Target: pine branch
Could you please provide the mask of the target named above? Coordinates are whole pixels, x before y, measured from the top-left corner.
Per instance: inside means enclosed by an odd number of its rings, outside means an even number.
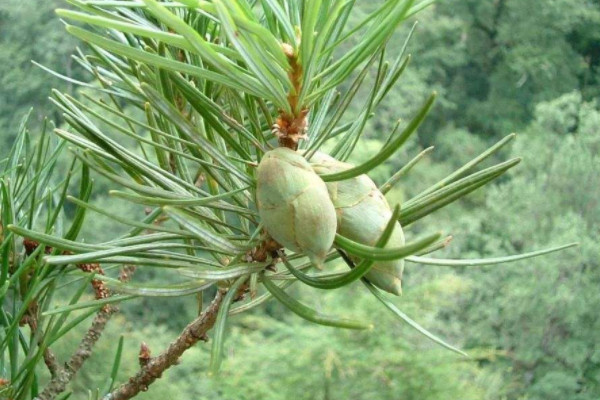
[[[48,347],[44,352],[43,357],[52,377],[50,382],[36,399],[43,400],[48,400],[53,399],[65,390],[68,384],[91,355],[94,345],[99,339],[107,323],[113,314],[117,312],[117,308],[106,304],[95,316],[91,326],[81,341],[77,349],[66,364],[64,368],[59,368],[56,358],[52,351]],[[98,279],[92,279],[92,285],[97,299],[108,298],[110,294],[104,283]],[[38,306],[34,303],[27,316],[27,322],[31,328],[32,332],[36,332],[38,327],[37,322],[37,312]],[[85,272],[104,274],[104,272],[98,263],[88,263],[86,264],[77,264],[78,268]],[[33,240],[25,238],[24,245],[27,254],[31,254],[40,244]],[[130,267],[125,267],[121,272],[120,280],[125,281],[129,279],[133,271]],[[46,245],[45,252],[49,253],[53,250]]]
[[[38,331],[38,322],[39,306],[37,301],[33,301],[27,311],[22,322],[27,323],[30,328],[32,335],[36,335]],[[55,378],[60,369],[55,355],[49,347],[46,347],[43,352],[43,356],[44,362],[50,373],[52,378]],[[27,255],[31,255],[39,245],[39,243],[26,238],[23,242]],[[42,338],[38,338],[37,343],[39,347],[42,343]],[[45,251],[48,252],[50,248],[46,248]]]
[[[100,337],[107,323],[111,317],[118,309],[111,307],[101,309],[95,316],[91,326],[81,341],[77,349],[71,358],[49,383],[38,397],[39,400],[51,400],[64,391],[67,385],[73,378],[85,362],[91,356],[94,345]]]
[[[51,350],[50,348],[46,348],[43,353],[43,357],[45,364],[50,372],[51,376],[51,377],[55,377],[57,374],[59,369],[58,364],[58,362],[55,355]]]
[[[165,351],[156,357],[149,360],[136,375],[132,377],[124,384],[104,397],[104,400],[124,400],[132,398],[141,392],[147,390],[149,385],[161,376],[164,371],[177,363],[182,354],[200,340],[205,340],[207,332],[213,327],[224,296],[225,291],[219,290],[210,304],[199,317],[189,324],[182,332],[175,341],[173,341]]]
[[[56,396],[65,391],[67,385],[73,378],[86,361],[91,355],[95,344],[99,339],[105,327],[112,315],[118,311],[116,307],[105,305],[96,315],[90,327],[80,343],[77,349],[63,369],[58,370],[53,374],[50,382],[38,397],[39,400],[47,400],[54,399]],[[96,298],[104,298],[109,296],[109,292],[101,281],[97,280],[92,280],[92,284],[96,293]],[[120,281],[125,282],[129,280],[136,269],[130,266],[125,266],[121,271],[119,278]],[[103,274],[102,270],[98,264],[83,264],[78,267],[85,271],[97,271]]]
[[[106,304],[100,310],[94,318],[90,327],[81,341],[78,347],[64,367],[54,373],[51,380],[38,397],[39,400],[51,400],[61,393],[65,391],[66,387],[86,361],[92,354],[93,348],[100,337],[112,315],[119,310],[115,307]],[[109,297],[110,294],[102,281],[93,279],[92,283],[97,299]],[[82,264],[77,266],[84,271],[89,272],[97,272],[103,274],[102,268],[97,264]],[[130,270],[126,268],[126,272],[121,274],[128,279],[131,274]]]
[[[38,318],[39,308],[38,303],[34,301],[31,305],[27,311],[27,313],[24,317],[24,321],[29,325],[32,335],[35,335],[38,329]],[[43,356],[44,362],[53,378],[55,377],[59,369],[55,354],[48,347],[43,350]],[[38,337],[37,343],[39,347],[42,343],[42,339]]]

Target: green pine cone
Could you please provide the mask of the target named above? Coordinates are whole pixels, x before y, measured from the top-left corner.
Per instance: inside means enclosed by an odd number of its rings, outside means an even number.
[[[259,214],[266,230],[272,238],[288,249],[306,254],[317,267],[321,268],[328,252],[332,248],[337,226],[335,209],[329,197],[326,185],[314,171],[311,166],[299,153],[287,148],[278,148],[266,153],[258,166],[257,181],[257,202]]]
[[[360,243],[374,246],[393,214],[383,194],[379,191],[374,183],[366,174],[350,179],[326,183],[329,194],[336,210],[339,234]],[[377,262],[365,277],[377,287],[396,295],[401,295],[401,282],[404,265],[404,260],[393,260],[395,261]],[[315,171],[320,174],[339,172],[353,167],[353,165],[339,161],[321,152],[316,152],[310,161]],[[385,248],[399,247],[405,244],[405,238],[400,224],[398,222]]]

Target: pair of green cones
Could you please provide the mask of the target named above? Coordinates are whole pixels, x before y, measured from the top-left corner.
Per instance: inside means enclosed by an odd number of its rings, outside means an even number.
[[[281,146],[266,153],[259,164],[257,179],[257,201],[260,216],[266,230],[275,240],[288,249],[297,253],[304,253],[316,267],[322,268],[326,258],[334,243],[345,249],[343,243],[358,244],[365,246],[376,246],[389,223],[394,223],[384,248],[399,249],[405,245],[404,234],[385,198],[371,179],[365,174],[344,180],[325,182],[319,176],[343,171],[353,168],[351,164],[341,162],[319,151],[313,154],[309,162],[301,153]],[[371,283],[388,292],[397,295],[401,295],[401,282],[404,265],[403,257],[386,260],[374,260],[365,276]],[[350,248],[350,255],[354,262],[360,258],[361,252],[355,252]]]

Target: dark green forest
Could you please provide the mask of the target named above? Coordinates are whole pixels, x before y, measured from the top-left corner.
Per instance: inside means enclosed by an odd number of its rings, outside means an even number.
[[[403,295],[393,302],[427,329],[466,352],[469,359],[439,347],[384,311],[358,283],[336,291],[318,291],[296,285],[289,289],[319,309],[373,319],[374,331],[338,330],[305,322],[274,301],[231,319],[219,376],[208,375],[209,344],[200,343],[185,354],[178,366],[164,374],[140,399],[275,399],[532,400],[596,400],[600,398],[600,242],[600,0],[440,0],[402,25],[392,38],[390,47],[400,49],[414,28],[406,50],[412,57],[405,72],[369,121],[351,161],[359,163],[378,151],[399,119],[409,121],[432,90],[438,93],[436,104],[416,134],[396,155],[369,175],[379,185],[421,151],[435,146],[386,196],[391,204],[410,199],[514,131],[517,137],[484,165],[519,156],[524,160],[488,187],[478,190],[435,214],[411,225],[411,236],[437,230],[453,237],[450,245],[436,253],[436,257],[475,259],[517,254],[578,241],[580,246],[537,258],[489,266],[429,266],[407,262],[403,280]],[[36,139],[47,117],[49,126],[65,126],[60,111],[48,99],[54,87],[90,105],[94,90],[60,79],[37,64],[75,81],[88,81],[91,75],[71,58],[86,45],[67,33],[53,9],[69,7],[61,0],[34,1],[0,0],[0,160],[5,158],[29,109],[34,108],[26,126]],[[136,372],[141,342],[156,351],[165,347],[199,311],[196,295],[172,298],[141,297],[122,303],[91,357],[71,384],[74,399],[85,398],[89,390],[106,385],[119,337],[123,337],[122,365],[118,377],[123,380]],[[91,171],[94,182],[91,203],[120,217],[143,217],[145,209],[109,196],[110,182]],[[108,240],[128,229],[99,214],[88,212],[79,238],[91,243]],[[60,359],[68,357],[87,328],[83,322],[52,348]],[[167,281],[172,278],[158,270],[137,270],[135,281]],[[367,93],[356,97],[343,121],[350,122],[361,113]],[[369,12],[378,2],[357,2],[351,21]],[[67,170],[70,161],[66,150],[59,163],[59,174]],[[376,71],[370,71],[365,81],[374,80]],[[71,186],[76,193],[80,183],[75,179]],[[55,300],[65,305],[69,298]]]

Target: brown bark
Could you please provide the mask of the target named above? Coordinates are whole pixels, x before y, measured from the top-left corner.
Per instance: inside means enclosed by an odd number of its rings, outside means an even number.
[[[54,398],[65,390],[67,385],[73,378],[77,372],[91,355],[94,346],[100,337],[109,319],[117,310],[113,307],[101,309],[95,316],[91,326],[81,341],[77,349],[65,366],[57,372],[50,382],[38,396],[38,400],[49,400]]]
[[[129,399],[146,390],[156,379],[160,378],[163,372],[167,369],[176,364],[183,353],[199,341],[206,339],[206,333],[213,327],[225,293],[219,290],[210,305],[203,311],[201,315],[188,325],[177,338],[169,346],[165,351],[156,357],[149,359],[136,375],[130,378],[127,382],[104,397],[104,400],[124,400]]]
[[[39,306],[35,300],[29,307],[24,317],[22,322],[26,322],[29,326],[31,330],[31,335],[36,335],[38,328],[38,320]],[[43,353],[44,362],[48,369],[52,377],[55,377],[59,369],[58,364],[56,357],[50,348],[46,348]],[[38,346],[41,346],[42,342],[41,338],[38,338],[37,342]]]
[[[49,348],[45,349],[43,356],[52,377],[49,383],[39,395],[36,399],[43,400],[51,400],[64,391],[77,372],[91,355],[94,346],[99,339],[107,323],[111,317],[117,310],[117,308],[109,305],[104,305],[93,319],[92,324],[81,341],[77,349],[63,368],[59,367],[55,356]],[[98,279],[92,279],[91,283],[95,294],[96,299],[103,299],[108,298],[110,294],[104,282]],[[30,326],[34,335],[37,330],[37,303],[34,303],[27,316],[27,322]],[[78,268],[85,272],[103,274],[104,272],[98,263],[77,264]],[[23,243],[27,254],[31,254],[41,244],[30,239],[25,239]],[[134,270],[130,267],[125,267],[121,273],[120,280],[125,281],[129,279]],[[51,252],[51,248],[46,245],[45,252],[47,253]],[[63,254],[69,254],[69,252],[63,252]]]

